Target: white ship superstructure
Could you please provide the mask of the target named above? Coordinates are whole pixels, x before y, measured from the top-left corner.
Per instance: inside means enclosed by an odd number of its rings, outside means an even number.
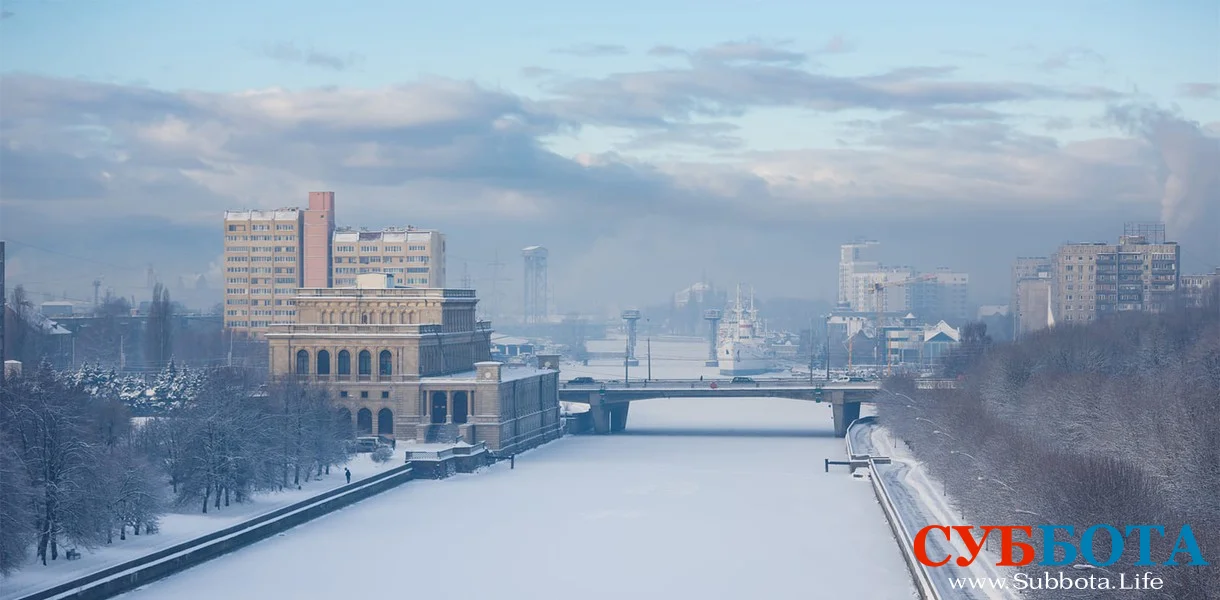
[[[720,373],[727,376],[735,376],[761,374],[771,371],[774,367],[774,354],[767,344],[765,333],[759,330],[760,325],[752,294],[748,308],[742,305],[740,287],[738,286],[735,304],[722,325],[718,350]]]

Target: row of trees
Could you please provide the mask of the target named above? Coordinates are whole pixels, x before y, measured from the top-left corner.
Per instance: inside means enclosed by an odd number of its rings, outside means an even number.
[[[85,363],[145,372],[159,370],[171,363],[212,366],[227,363],[256,367],[265,366],[267,351],[265,342],[224,331],[220,314],[209,317],[183,317],[180,306],[172,301],[168,290],[159,284],[155,287],[145,312],[133,317],[133,306],[127,298],[106,294],[89,315],[57,320],[58,324],[72,333],[55,332],[48,329],[56,321],[46,319],[21,285],[12,290],[10,301],[16,319],[11,324],[8,346],[13,354],[9,358],[33,365],[45,359],[66,369]]]
[[[1152,540],[1152,557],[1159,565],[1170,557],[1180,526],[1190,524],[1206,558],[1220,559],[1220,385],[1220,301],[1162,315],[1122,314],[1083,326],[1060,326],[1008,344],[991,345],[983,331],[971,330],[968,343],[946,363],[950,370],[963,376],[964,388],[950,391],[918,391],[911,380],[888,380],[889,401],[879,403],[879,416],[941,480],[969,523],[1038,525],[1052,523],[1076,526],[1076,535],[1091,525],[1164,524],[1167,536]],[[1220,569],[1209,567],[1132,567],[1139,554],[1136,539],[1129,539],[1121,561],[1107,568],[1113,572],[1154,571],[1168,582],[1165,590],[1144,592],[1144,597],[1173,599],[1216,598],[1220,585]],[[1109,538],[1101,534],[1094,539],[1096,557],[1110,556]]]
[[[46,363],[8,380],[0,396],[0,574],[16,569],[33,553],[42,564],[58,558],[64,546],[88,548],[125,539],[129,531],[136,535],[156,532],[159,516],[175,505],[206,512],[248,500],[254,493],[297,487],[349,459],[350,418],[337,420],[338,411],[324,391],[290,382],[263,384],[244,370],[219,368],[203,372],[197,389],[160,415],[136,421],[114,387],[87,385],[75,374],[58,373]]]

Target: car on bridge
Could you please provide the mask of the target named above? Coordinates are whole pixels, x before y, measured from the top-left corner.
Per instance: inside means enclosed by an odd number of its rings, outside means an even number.
[[[744,376],[736,376],[732,378],[731,383],[738,384],[755,383],[755,380],[753,378]]]
[[[598,383],[592,377],[584,376],[576,377],[566,382],[570,385],[586,385]]]

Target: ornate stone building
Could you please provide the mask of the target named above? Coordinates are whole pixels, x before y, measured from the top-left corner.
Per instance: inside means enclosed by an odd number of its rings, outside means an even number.
[[[485,441],[490,449],[511,453],[559,437],[558,356],[540,355],[538,366],[512,367],[490,360],[491,323],[476,320],[474,290],[394,287],[391,275],[361,275],[356,288],[303,288],[295,299],[296,323],[273,324],[267,333],[272,377],[294,377],[330,388],[345,412],[339,418],[352,424],[357,435],[383,435],[420,442]]]

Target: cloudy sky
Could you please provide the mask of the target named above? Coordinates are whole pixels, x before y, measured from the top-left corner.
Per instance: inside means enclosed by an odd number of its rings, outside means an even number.
[[[100,274],[121,293],[143,295],[144,270],[149,263],[168,281],[184,273],[207,273],[217,286],[223,209],[302,205],[309,190],[335,190],[341,224],[434,226],[449,234],[449,274],[455,284],[465,273],[487,290],[497,261],[506,306],[520,298],[522,246],[550,247],[555,299],[564,311],[653,303],[706,274],[717,282],[748,281],[764,296],[834,297],[837,245],[861,236],[882,240],[881,259],[928,269],[943,265],[971,272],[978,302],[1003,301],[1012,257],[1047,254],[1064,241],[1112,241],[1131,220],[1165,220],[1191,271],[1220,264],[1220,6],[1215,1],[839,2],[745,0],[621,0],[607,4],[528,0],[512,2],[76,0],[4,0],[0,26],[0,226],[9,246],[9,280],[43,292],[90,298],[89,281]]]

